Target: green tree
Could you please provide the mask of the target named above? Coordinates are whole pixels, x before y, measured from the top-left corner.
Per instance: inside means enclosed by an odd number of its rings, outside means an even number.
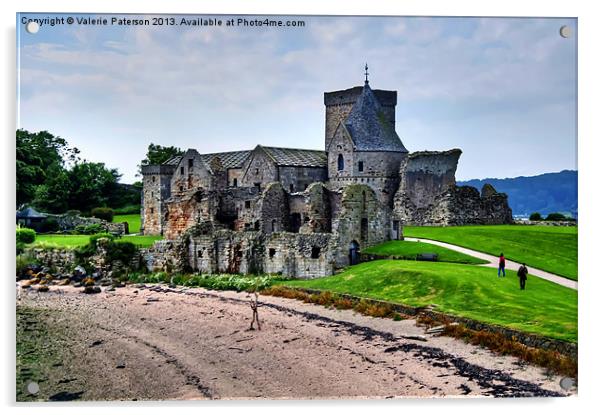
[[[145,159],[142,160],[141,165],[154,165],[163,164],[171,158],[175,156],[182,155],[184,152],[180,148],[172,146],[164,146],[158,145],[151,143],[148,147]]]
[[[543,219],[541,214],[539,212],[535,212],[530,215],[529,219],[533,221],[541,221]]]
[[[34,133],[19,128],[16,132],[16,146],[17,206],[31,202],[36,197],[37,187],[44,184],[46,180],[58,171],[65,168],[66,163],[75,163],[79,158],[79,149],[70,147],[65,139],[53,135],[46,131]]]
[[[116,169],[112,169],[106,168],[104,163],[82,162],[74,165],[68,172],[69,185],[70,187],[67,202],[69,209],[76,209],[84,212],[88,212],[95,207],[106,206],[109,201],[111,194],[118,188],[118,181],[121,176]]]

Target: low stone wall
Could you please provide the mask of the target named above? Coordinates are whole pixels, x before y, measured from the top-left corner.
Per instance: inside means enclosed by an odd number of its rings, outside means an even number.
[[[56,268],[58,273],[69,273],[75,265],[75,252],[72,250],[59,248],[55,249],[29,248],[26,248],[24,253],[34,258],[43,266],[50,268]]]
[[[124,222],[114,223],[105,221],[105,220],[93,217],[83,217],[78,215],[66,214],[59,215],[47,214],[48,219],[56,220],[61,231],[73,231],[76,227],[81,225],[86,226],[98,224],[102,226],[106,232],[113,233],[121,235],[129,233],[128,223]]]
[[[513,223],[517,225],[535,226],[533,225],[542,226],[555,226],[566,227],[577,226],[577,221],[541,221],[521,220],[517,220]]]
[[[481,330],[503,335],[505,338],[516,341],[526,346],[546,350],[555,351],[576,360],[578,353],[578,346],[577,344],[520,331],[496,325],[486,323],[467,318],[454,316],[422,307],[415,307],[384,301],[369,299],[346,294],[339,294],[342,298],[346,298],[352,300],[362,300],[371,304],[388,306],[396,312],[412,316],[417,316],[421,315],[429,317],[435,320],[445,320],[462,324],[470,329],[479,331]],[[321,290],[297,288],[294,288],[311,294],[321,294]]]

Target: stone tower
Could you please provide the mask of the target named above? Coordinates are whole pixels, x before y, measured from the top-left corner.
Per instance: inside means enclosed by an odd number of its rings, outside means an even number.
[[[392,208],[393,197],[399,183],[399,168],[402,161],[407,156],[408,152],[395,131],[395,115],[396,91],[372,91],[367,78],[364,86],[325,94],[326,116],[326,150],[328,154],[328,176],[331,189],[338,189],[352,183],[366,184],[373,189],[383,203]]]
[[[154,165],[142,166],[143,184],[141,222],[141,232],[146,235],[158,235],[163,234],[165,217],[167,210],[165,201],[171,196],[171,182],[176,166],[172,164],[165,164],[161,165]]]

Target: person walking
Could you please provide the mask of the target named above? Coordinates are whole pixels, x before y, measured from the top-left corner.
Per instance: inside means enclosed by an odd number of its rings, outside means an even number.
[[[525,287],[527,278],[528,270],[525,264],[523,263],[519,268],[517,272],[518,278],[519,278],[520,288],[521,290],[525,290]]]
[[[501,253],[499,257],[498,272],[498,276],[499,278],[501,273],[505,278],[505,258],[503,253]]]

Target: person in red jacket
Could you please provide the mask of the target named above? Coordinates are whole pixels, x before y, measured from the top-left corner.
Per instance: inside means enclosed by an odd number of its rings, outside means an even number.
[[[500,277],[500,273],[502,273],[505,278],[505,258],[502,252],[499,257],[498,273],[498,277]]]

